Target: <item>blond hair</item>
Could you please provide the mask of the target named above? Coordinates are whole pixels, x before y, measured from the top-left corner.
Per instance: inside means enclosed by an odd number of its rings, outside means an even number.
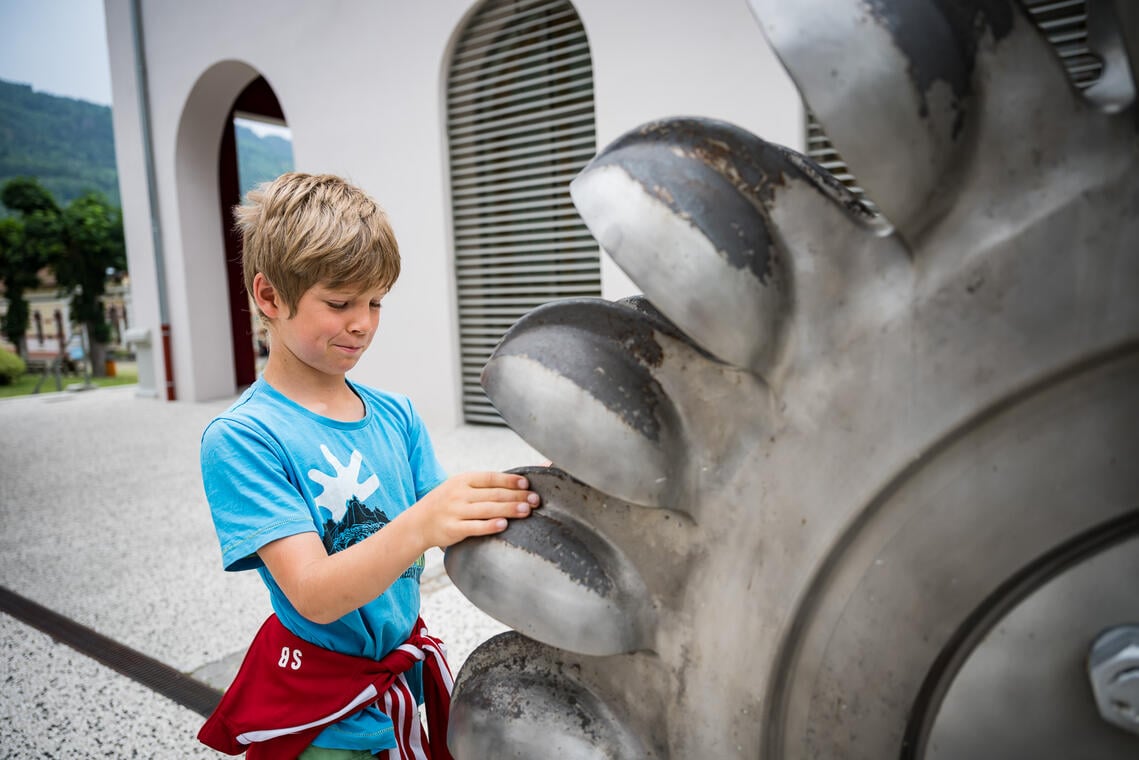
[[[359,292],[376,288],[390,288],[399,276],[400,260],[398,245],[385,212],[361,189],[334,175],[289,172],[248,192],[244,205],[235,207],[236,226],[242,234],[243,252],[242,256],[245,287],[252,298],[254,276],[261,271],[281,296],[291,314],[295,314],[300,298],[313,285],[320,284],[333,289],[348,289]]]

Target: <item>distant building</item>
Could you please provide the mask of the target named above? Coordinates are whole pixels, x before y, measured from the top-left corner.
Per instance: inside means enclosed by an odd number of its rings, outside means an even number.
[[[691,115],[725,119],[777,143],[804,149],[805,111],[795,88],[767,45],[746,0],[483,0],[435,0],[429,3],[287,0],[170,2],[106,0],[116,142],[134,312],[141,387],[180,400],[230,397],[256,377],[257,352],[227,210],[238,200],[231,121],[241,115],[289,125],[297,170],[341,174],[368,190],[389,211],[402,247],[403,275],[385,304],[380,333],[353,377],[411,396],[429,424],[439,426],[496,420],[478,385],[478,373],[501,333],[523,313],[545,300],[577,294],[619,298],[636,290],[591,238],[569,202],[568,183],[594,153],[633,127],[664,116]]]
[[[72,322],[70,296],[57,287],[49,269],[45,269],[40,274],[41,286],[25,292],[24,297],[29,307],[29,324],[25,334],[28,359],[34,362],[49,361],[58,356],[75,334],[77,326]],[[132,310],[129,277],[125,274],[107,280],[105,294],[101,300],[111,335],[108,347],[116,352],[126,349],[123,339]],[[0,287],[0,319],[7,314],[8,302]],[[15,353],[17,348],[0,335],[0,347]]]

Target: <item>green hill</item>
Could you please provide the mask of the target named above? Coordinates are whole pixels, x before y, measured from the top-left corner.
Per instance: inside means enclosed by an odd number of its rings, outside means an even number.
[[[0,80],[0,186],[15,176],[33,176],[52,193],[60,205],[65,206],[88,189],[101,192],[115,205],[121,205],[115,159],[111,108],[84,101],[36,92],[28,85]],[[239,126],[236,134],[239,162],[239,176],[243,193],[251,187],[293,168],[291,141],[275,136],[259,137],[247,127]]]
[[[238,124],[236,132],[239,180],[242,196],[250,189],[261,183],[272,179],[294,168],[291,142],[279,136],[271,135],[260,137],[247,127]]]
[[[110,108],[83,101],[34,92],[30,86],[0,80],[0,185],[15,176],[33,176],[53,194],[60,205],[66,205],[87,190],[100,191],[115,205],[120,205]]]

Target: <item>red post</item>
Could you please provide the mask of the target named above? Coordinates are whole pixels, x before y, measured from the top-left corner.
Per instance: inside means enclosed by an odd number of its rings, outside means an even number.
[[[164,322],[161,326],[162,347],[163,351],[166,380],[166,396],[168,401],[172,401],[176,400],[175,386],[174,380],[172,360],[172,351],[170,337],[170,325]]]

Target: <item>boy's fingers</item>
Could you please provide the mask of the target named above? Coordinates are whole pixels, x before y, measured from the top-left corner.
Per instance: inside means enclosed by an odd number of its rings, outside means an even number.
[[[466,537],[488,535],[492,535],[504,531],[509,524],[509,520],[503,517],[495,517],[488,519],[472,519],[466,520],[461,523],[460,534],[459,540]]]
[[[489,502],[510,502],[515,501],[522,502],[526,502],[536,507],[540,501],[539,496],[533,492],[522,490],[510,490],[498,488],[487,488],[474,491],[473,496],[480,501]]]
[[[522,501],[488,501],[469,504],[466,510],[466,520],[485,520],[497,518],[515,518],[528,516],[533,508],[532,504]]]
[[[528,479],[520,475],[498,472],[474,472],[468,474],[468,485],[477,488],[495,488],[518,489],[524,490],[529,488]]]
[[[484,521],[481,526],[485,528],[485,532],[481,535],[487,535],[501,532],[505,530],[508,524],[506,519],[499,518],[497,519]]]

